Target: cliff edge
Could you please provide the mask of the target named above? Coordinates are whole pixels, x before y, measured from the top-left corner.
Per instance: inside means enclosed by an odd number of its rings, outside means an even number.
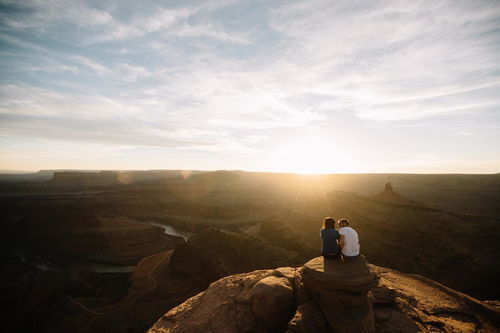
[[[322,332],[498,332],[500,328],[500,311],[491,306],[419,275],[412,275],[368,264],[362,256],[353,261],[334,261],[325,263],[322,258],[315,258],[299,268],[284,267],[271,270],[261,270],[225,277],[211,284],[206,291],[200,293],[169,311],[150,328],[149,333],[186,332],[194,333],[201,332],[233,333],[248,332],[262,333],[281,332],[293,333]]]

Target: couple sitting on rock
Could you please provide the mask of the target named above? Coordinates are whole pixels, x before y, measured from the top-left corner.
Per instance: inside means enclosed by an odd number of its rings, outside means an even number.
[[[326,259],[353,258],[359,255],[360,246],[357,232],[349,226],[349,221],[346,219],[340,219],[337,223],[340,230],[335,230],[335,220],[330,217],[325,217],[323,227],[320,231],[320,235],[322,239],[322,256]]]

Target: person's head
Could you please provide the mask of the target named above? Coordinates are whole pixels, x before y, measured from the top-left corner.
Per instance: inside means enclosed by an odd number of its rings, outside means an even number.
[[[334,219],[330,217],[326,217],[323,222],[323,228],[330,228],[334,229],[335,227],[335,221]]]
[[[349,220],[347,219],[341,219],[337,222],[339,227],[340,228],[345,227],[349,225]]]

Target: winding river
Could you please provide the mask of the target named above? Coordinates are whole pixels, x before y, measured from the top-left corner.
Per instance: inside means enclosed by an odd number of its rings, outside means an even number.
[[[148,224],[163,228],[165,233],[171,235],[181,237],[186,241],[192,236],[195,234],[172,226],[150,221],[152,222],[146,222],[146,224]]]
[[[31,266],[41,270],[55,270],[63,268],[63,267],[49,260],[40,257],[31,255],[29,252],[22,249],[13,250],[13,254],[17,256],[21,261],[30,265]],[[134,270],[135,266],[126,266],[96,263],[96,264],[81,266],[98,273],[129,273]],[[165,234],[181,237],[186,241],[195,234],[169,225],[152,222],[143,222],[146,224],[150,224],[164,229]]]

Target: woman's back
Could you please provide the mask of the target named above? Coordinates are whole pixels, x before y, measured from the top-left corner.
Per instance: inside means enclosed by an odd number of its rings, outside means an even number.
[[[339,252],[339,248],[337,244],[337,239],[339,239],[339,233],[336,229],[332,228],[324,228],[320,230],[320,235],[322,239],[322,254],[325,255],[334,255],[338,253]]]

